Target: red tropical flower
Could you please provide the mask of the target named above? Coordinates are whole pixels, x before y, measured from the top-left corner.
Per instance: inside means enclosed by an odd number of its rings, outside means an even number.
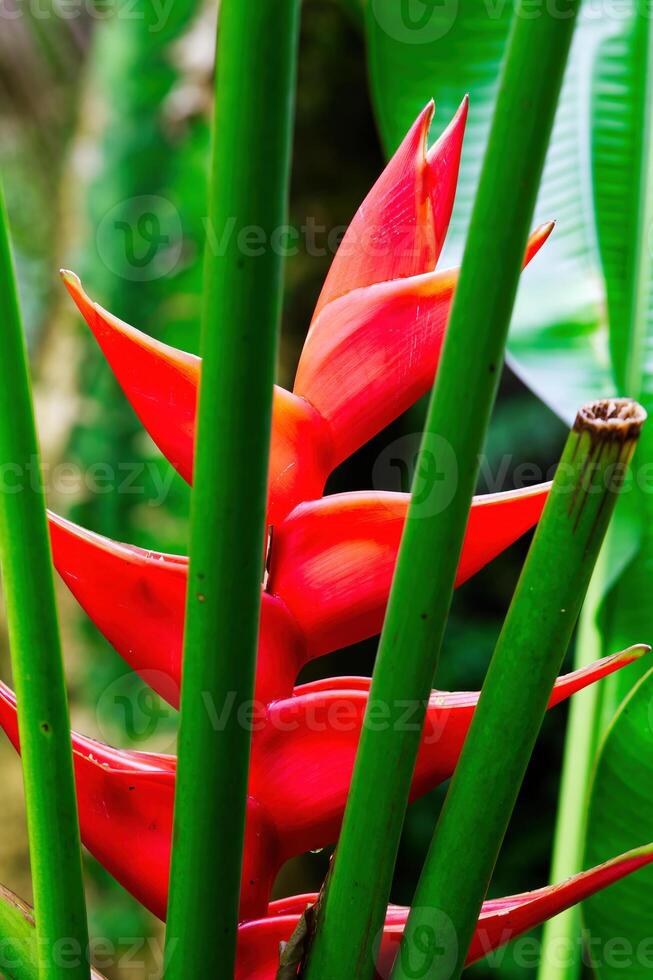
[[[467,110],[466,99],[440,139],[426,151],[433,104],[424,109],[354,218],[334,260],[313,316],[292,392],[275,387],[269,481],[268,522],[274,528],[262,590],[262,610],[241,899],[238,980],[272,980],[278,965],[278,943],[288,939],[312,896],[299,896],[268,904],[275,875],[289,857],[336,841],[370,688],[369,678],[335,678],[293,688],[299,671],[307,661],[380,632],[409,496],[376,491],[321,497],[327,477],[339,463],[414,403],[434,382],[458,271],[435,272],[452,210]],[[130,665],[175,706],[178,701],[188,559],[119,544],[50,514],[54,563],[86,612]],[[166,913],[176,762],[173,756],[120,750],[72,733],[82,839],[90,851],[141,902],[162,918]],[[91,302],[72,272],[63,278],[142,423],[167,458],[189,482],[192,474],[200,359],[152,339]],[[653,859],[651,848],[634,851],[558,886],[484,904],[469,961]],[[538,521],[549,486],[475,498],[455,584],[461,584]],[[415,798],[452,776],[479,694],[432,692],[411,791]],[[557,680],[549,707],[633,661],[647,649],[640,646],[608,658]],[[408,910],[390,907],[381,944],[380,970],[395,953]],[[0,685],[0,724],[19,750],[14,695]],[[528,263],[547,238],[553,225],[544,225],[531,236],[523,262]]]
[[[292,856],[330,844],[336,840],[345,805],[370,684],[368,678],[333,678],[298,687],[290,698],[253,706],[250,720],[253,734],[241,904],[242,920],[265,916],[274,880],[283,863]],[[174,756],[115,749],[74,732],[72,736],[81,832],[84,845],[128,891],[162,919],[166,914],[176,763]],[[412,786],[412,799],[421,796],[453,774],[479,695],[474,692],[432,692]],[[548,706],[552,707],[592,683],[636,660],[648,647],[633,648],[558,679]],[[13,691],[0,684],[0,724],[16,748],[20,748]],[[415,724],[409,710],[395,724]],[[389,724],[389,715],[380,714],[376,722]],[[215,705],[218,720],[226,706]]]
[[[453,206],[467,109],[466,99],[451,123],[428,153],[427,136],[433,113],[432,102],[423,111],[353,219],[331,267],[310,326],[292,393],[277,386],[274,392],[269,489],[268,523],[276,525],[300,502],[321,497],[328,474],[349,455],[408,408],[432,386],[458,274],[457,270],[435,271]],[[200,359],[150,338],[90,301],[74,273],[63,272],[64,280],[139,418],[164,455],[187,480],[191,481]],[[554,227],[549,223],[536,230],[529,242],[524,263],[531,261]]]
[[[466,962],[470,965],[536,926],[632,873],[653,862],[653,845],[629,852],[571,878],[564,882],[510,897],[490,900],[483,904]],[[236,980],[275,980],[279,964],[279,945],[289,940],[305,909],[316,902],[318,895],[306,894],[270,903],[267,917],[241,924],[239,929]],[[377,978],[387,978],[398,950],[409,909],[390,905],[377,958]]]
[[[381,492],[337,494],[298,506],[275,530],[268,577],[262,596],[256,697],[265,702],[291,694],[300,669],[310,660],[380,632],[409,495]],[[51,514],[50,525],[55,567],[83,608],[120,654],[166,700],[178,707],[188,562],[186,557],[160,554],[113,541]],[[543,508],[549,484],[528,489],[479,497],[473,503],[456,583],[460,585],[537,522]]]

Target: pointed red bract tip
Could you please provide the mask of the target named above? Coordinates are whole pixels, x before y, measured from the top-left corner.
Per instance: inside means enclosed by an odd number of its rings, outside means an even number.
[[[89,298],[76,275],[66,271],[62,276],[65,285],[90,328],[132,407],[155,443],[167,459],[188,482],[192,482],[197,400],[201,366],[199,358],[158,341],[115,317]],[[317,411],[305,400],[275,385],[274,392],[269,474],[268,523],[277,524],[300,500],[320,498],[328,475],[335,466],[328,427]]]
[[[432,272],[450,215],[467,110],[465,99],[449,126],[426,157],[426,137],[433,110],[432,104],[427,105],[354,219],[333,264],[300,360],[294,395],[275,387],[269,477],[268,523],[277,524],[301,501],[318,498],[332,469],[426,393],[435,377],[458,271]],[[189,482],[192,476],[195,421],[200,365],[199,359],[158,342],[114,317],[89,299],[75,274],[63,272],[64,282],[93,332],[136,412],[161,451]],[[551,223],[537,230],[529,242],[524,262],[534,257],[553,227]],[[363,235],[373,244],[372,254],[356,240]]]
[[[309,402],[328,423],[336,463],[341,462],[410,407],[432,387],[437,370],[459,271],[452,269],[385,282],[354,290],[325,306],[311,327],[298,365],[294,391]],[[530,237],[524,259],[526,265],[544,244],[553,226],[545,224]]]
[[[434,104],[431,100],[422,110],[383,172],[354,216],[335,256],[316,306],[313,321],[329,303],[356,289],[395,279],[409,277],[434,269],[439,253],[434,226],[430,195],[435,192],[428,173],[426,152],[428,132],[434,114]]]
[[[487,901],[483,903],[466,961],[470,965],[531,929],[653,862],[653,844],[621,855],[603,864],[583,872],[565,881],[530,892]],[[267,917],[241,924],[238,933],[238,950],[235,980],[275,980],[279,963],[279,945],[289,940],[306,908],[316,903],[318,894],[307,894],[291,897],[269,904]],[[388,977],[397,953],[410,909],[398,906],[389,906],[376,957],[375,980]]]
[[[119,383],[140,420],[164,455],[186,480],[192,480],[193,451],[198,387],[201,362],[199,358],[163,343],[122,321],[91,300],[84,290],[78,277],[67,272],[63,277],[66,287],[91,330]]]
[[[552,232],[555,226],[555,221],[550,221],[539,226],[533,231],[529,238],[525,254],[523,266],[526,266],[539,251],[548,239]]]
[[[644,643],[632,646],[621,652],[603,658],[573,672],[557,679],[549,704],[550,708],[601,679],[610,675],[635,662],[650,652],[652,648]]]
[[[432,206],[434,230],[436,245],[436,262],[440,256],[452,214],[459,173],[463,142],[468,113],[469,98],[466,94],[450,123],[428,152],[427,159],[429,174],[429,192]]]

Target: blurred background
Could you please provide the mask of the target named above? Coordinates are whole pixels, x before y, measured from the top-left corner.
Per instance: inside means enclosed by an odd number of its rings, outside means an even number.
[[[0,157],[14,239],[22,304],[29,338],[50,507],[81,524],[115,538],[166,551],[187,552],[189,492],[146,437],[58,279],[60,266],[78,271],[93,298],[126,321],[180,348],[197,353],[216,1],[72,0],[0,0]],[[279,382],[290,387],[312,311],[338,239],[384,165],[368,96],[363,39],[347,4],[338,0],[305,0],[304,5],[290,223],[300,230],[297,253],[288,258]],[[174,751],[175,712],[145,696],[142,686],[60,586],[59,600],[74,725],[85,733],[119,745]],[[566,710],[563,706],[548,716],[492,886],[493,896],[523,891],[546,884]],[[456,593],[437,685],[450,691],[479,688],[528,543],[522,540]],[[561,448],[564,432],[560,422],[506,370],[486,450],[479,491],[507,489],[545,479]],[[160,971],[162,927],[86,856],[92,935],[107,937],[130,952],[101,967],[108,977],[157,977]],[[29,901],[31,897],[19,761],[4,738],[0,742],[3,805],[0,809],[0,881]],[[394,902],[409,903],[444,793],[443,788],[410,807],[392,897]],[[391,441],[420,432],[424,405],[417,406],[333,474],[327,491],[373,487],[373,464]],[[318,889],[327,866],[329,851],[299,857],[284,869],[277,884],[277,895]],[[330,674],[371,673],[376,640],[317,662],[304,679]],[[468,971],[470,976],[518,978],[536,973],[508,948]],[[2,632],[2,678],[10,680],[6,635]],[[136,709],[126,726],[125,694]],[[253,132],[252,153],[266,154]],[[436,116],[435,133],[448,122]]]

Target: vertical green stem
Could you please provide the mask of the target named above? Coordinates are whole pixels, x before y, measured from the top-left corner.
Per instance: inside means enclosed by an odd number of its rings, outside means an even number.
[[[612,511],[646,414],[636,402],[596,402],[580,411],[568,442],[501,633],[463,749],[426,860],[391,980],[407,980],[415,976],[415,962],[421,963],[420,976],[432,980],[456,980],[461,974],[476,923],[560,665],[571,637]],[[425,963],[424,938],[430,938]]]
[[[543,9],[537,19],[519,5],[440,365],[429,409],[416,477],[421,483],[423,471],[435,477],[432,487],[414,486],[381,640],[339,843],[331,875],[323,897],[306,969],[309,980],[337,977],[362,980],[374,974],[373,950],[384,916],[427,702],[433,681],[484,440],[502,364],[503,352],[534,204],[579,0],[563,0],[553,13]],[[405,724],[406,703],[416,706],[410,725]],[[378,709],[382,709],[388,724],[378,724]]]
[[[570,703],[551,871],[552,883],[566,879],[580,870],[585,842],[589,778],[596,752],[603,685],[599,683],[577,694]],[[545,923],[541,961],[538,974],[540,980],[575,980],[580,974],[581,964],[580,951],[581,919],[579,906],[575,906]],[[602,597],[607,553],[604,547],[595,569],[581,614],[576,648],[575,667],[580,668],[602,656],[603,644],[596,621],[597,610]]]
[[[0,186],[0,552],[14,682],[16,691],[36,919],[43,978],[88,978],[87,954],[88,940],[68,710],[54,592],[52,564],[25,346],[17,298],[4,197]],[[64,940],[76,947],[77,966],[57,955],[57,942]]]
[[[239,709],[253,698],[262,574],[272,391],[282,290],[282,259],[273,234],[286,220],[299,20],[299,0],[221,0],[218,35],[215,126],[210,190],[201,350],[203,358],[192,508],[191,554],[187,606],[177,784],[167,937],[168,978],[232,977],[234,968],[251,732]],[[257,248],[251,247],[251,228],[257,229]]]

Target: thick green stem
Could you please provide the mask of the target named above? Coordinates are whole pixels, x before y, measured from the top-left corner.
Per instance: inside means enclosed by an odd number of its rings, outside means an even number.
[[[579,0],[564,0],[553,13],[543,10],[538,18],[518,15],[502,83],[443,352],[429,409],[415,482],[381,640],[342,830],[330,879],[324,894],[306,970],[310,980],[334,977],[363,980],[374,975],[373,951],[384,917],[426,707],[435,672],[484,439],[496,391],[525,245]],[[410,724],[406,724],[406,704],[413,707]]]
[[[202,332],[203,360],[192,507],[191,552],[184,651],[179,755],[167,938],[168,978],[231,977],[234,969],[251,731],[240,709],[253,698],[263,560],[272,392],[282,291],[282,260],[275,233],[286,221],[299,19],[299,0],[222,0],[219,18],[214,146],[211,177]],[[256,248],[251,248],[252,229],[256,230]]]
[[[580,870],[584,853],[589,783],[598,740],[603,684],[596,684],[576,695],[571,702],[566,737],[550,880],[554,883],[566,879]],[[541,961],[538,974],[539,980],[575,980],[580,975],[581,913],[578,905],[546,922],[544,929]],[[580,668],[603,656],[603,643],[596,621],[597,610],[603,596],[607,553],[604,547],[595,569],[580,618],[574,667]]]
[[[624,400],[593,403],[580,411],[569,439],[494,653],[474,716],[430,847],[391,980],[410,980],[416,961],[425,967],[419,976],[433,980],[455,979],[460,976],[478,917],[556,677],[576,623],[589,581],[624,475],[646,415],[636,402]]]
[[[25,346],[19,311],[3,195],[0,189],[0,552],[14,683],[16,690],[34,898],[43,978],[88,978],[87,954],[88,940],[68,710],[54,591],[51,555]],[[62,963],[58,951],[60,940],[77,954]]]

